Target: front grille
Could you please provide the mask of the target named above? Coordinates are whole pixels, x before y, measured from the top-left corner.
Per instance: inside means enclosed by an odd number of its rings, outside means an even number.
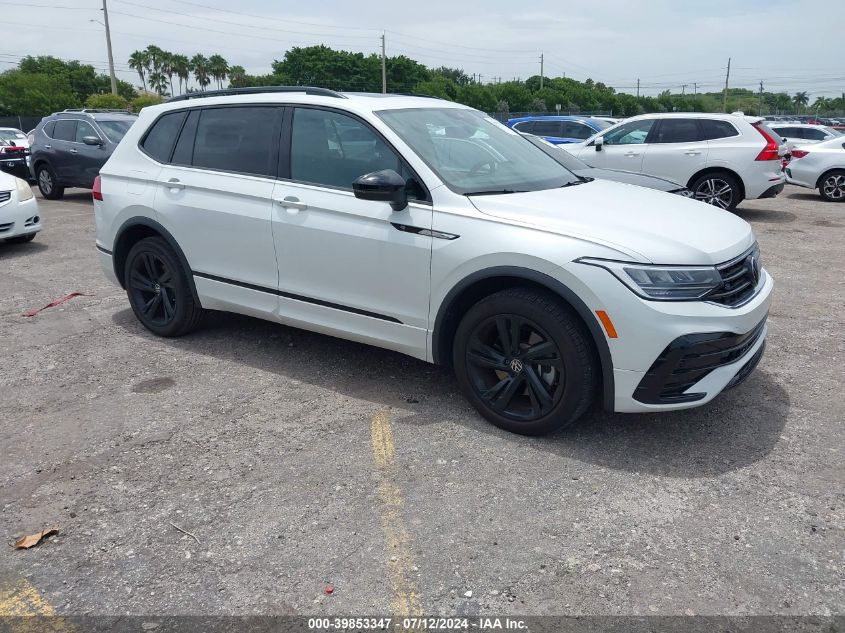
[[[11,191],[0,191],[0,202],[4,202],[9,200],[11,196]]]
[[[766,321],[765,317],[757,326],[747,333],[739,335],[731,333],[692,334],[683,336],[670,343],[648,370],[635,391],[634,398],[641,402],[649,404],[665,404],[697,401],[707,395],[703,393],[684,393],[690,388],[715,369],[735,362],[746,354],[756,343],[763,332]],[[757,357],[743,378],[752,370],[758,359]]]
[[[6,232],[10,230],[14,227],[14,222],[10,223],[0,224],[0,233]]]
[[[738,257],[716,266],[723,282],[704,297],[705,300],[730,307],[737,307],[744,304],[754,296],[761,279],[760,254],[759,246],[755,243],[753,247]]]

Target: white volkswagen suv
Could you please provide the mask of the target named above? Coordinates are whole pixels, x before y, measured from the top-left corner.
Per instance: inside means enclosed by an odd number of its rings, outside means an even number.
[[[684,198],[628,185],[577,177],[517,133],[474,109],[433,98],[348,93],[300,87],[232,90],[177,99],[144,110],[103,168],[94,189],[98,253],[106,274],[125,289],[139,322],[158,336],[179,336],[196,327],[205,309],[232,311],[391,349],[434,363],[452,365],[463,392],[485,417],[502,428],[525,434],[541,434],[574,422],[599,397],[607,409],[622,412],[670,410],[702,405],[747,376],[762,356],[773,280],[760,266],[759,252],[749,224],[731,214]]]
[[[768,128],[762,118],[729,114],[673,113],[636,116],[604,130],[585,142],[561,146],[593,167],[623,170],[663,178],[685,185],[697,199],[732,211],[742,200],[774,197],[783,190],[785,180],[781,160],[786,151],[777,135]]]

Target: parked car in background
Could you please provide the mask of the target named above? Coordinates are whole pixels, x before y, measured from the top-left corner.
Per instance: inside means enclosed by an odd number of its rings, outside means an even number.
[[[661,178],[619,170],[594,168],[579,159],[559,146],[552,144],[540,137],[527,134],[522,135],[559,163],[580,177],[587,179],[599,179],[635,185],[688,197],[693,197],[692,192],[681,184]]]
[[[610,124],[600,120],[587,117],[569,116],[527,116],[507,120],[507,125],[520,132],[542,137],[553,144],[560,144],[575,143],[589,138],[610,126]]]
[[[0,241],[11,243],[23,243],[31,241],[42,227],[38,204],[30,186],[26,181],[4,172],[0,172]]]
[[[606,129],[588,140],[563,147],[592,166],[647,174],[681,183],[694,192],[694,198],[732,211],[742,200],[775,197],[784,187],[785,179],[780,158],[785,152],[779,137],[766,126],[761,118],[728,114],[674,113],[641,115]]]
[[[651,412],[701,406],[747,377],[763,355],[773,280],[760,265],[759,249],[750,225],[735,215],[677,196],[601,180],[584,181],[522,137],[475,109],[438,99],[400,95],[340,93],[320,88],[274,87],[189,94],[146,109],[103,168],[93,191],[98,259],[107,277],[126,290],[129,305],[142,325],[158,336],[179,336],[197,327],[205,309],[227,310],[395,350],[430,362],[451,365],[465,397],[493,424],[518,433],[540,435],[573,423],[600,397],[607,408],[620,412]],[[339,134],[355,138],[356,147],[347,155]],[[366,142],[373,150],[357,151]]]
[[[837,202],[845,202],[845,136],[840,136],[819,143],[795,147],[792,151],[792,159],[786,168],[787,181],[791,184],[812,189],[818,189],[822,198],[828,201]]]
[[[137,116],[126,111],[82,109],[78,110],[67,110],[45,117],[32,132],[31,159],[31,173],[44,197],[48,199],[57,199],[63,196],[65,187],[92,188],[99,171],[133,123],[137,120]]]
[[[27,148],[29,147],[29,142],[26,135],[21,130],[14,128],[0,128],[0,141],[9,141],[15,145]]]
[[[787,151],[791,151],[795,146],[800,145],[815,143],[842,136],[842,133],[829,127],[823,125],[805,124],[791,124],[787,125],[777,124],[769,124],[770,129],[782,137]]]
[[[592,115],[588,118],[604,122],[608,124],[608,126],[616,124],[620,122],[625,119],[612,117],[594,116]]]
[[[29,171],[29,160],[30,150],[26,147],[15,145],[12,141],[4,140],[0,140],[0,170],[14,176],[28,181],[30,176]]]

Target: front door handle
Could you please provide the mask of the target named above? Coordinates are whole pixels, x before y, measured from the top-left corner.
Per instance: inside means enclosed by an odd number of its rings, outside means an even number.
[[[695,150],[691,149],[686,151],[685,154],[690,156],[701,155],[703,151],[699,150]]]
[[[185,188],[185,184],[181,182],[178,178],[171,178],[165,183],[168,188],[172,190],[181,190]]]
[[[70,148],[69,153],[74,154],[78,154],[78,151],[75,149],[71,149]]]
[[[639,155],[639,153],[636,153],[630,151],[623,155],[626,157],[635,157]]]
[[[288,196],[282,199],[276,199],[275,202],[287,210],[289,214],[294,215],[300,211],[308,209],[308,205],[299,201],[299,199],[293,196]]]
[[[46,144],[44,145],[45,149],[52,149],[52,146],[48,144]]]

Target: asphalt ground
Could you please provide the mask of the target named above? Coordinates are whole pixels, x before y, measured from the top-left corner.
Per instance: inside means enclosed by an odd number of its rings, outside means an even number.
[[[845,491],[843,484],[843,419],[845,415],[845,205],[824,204],[814,192],[788,187],[777,199],[744,203],[738,213],[753,225],[776,287],[766,356],[746,383],[700,409],[656,415],[595,414],[574,429],[545,438],[526,438],[500,431],[483,420],[460,395],[449,372],[399,354],[244,317],[215,313],[200,332],[175,340],[155,338],[138,324],[122,291],[105,281],[95,255],[91,193],[72,189],[62,201],[39,201],[46,228],[30,245],[0,245],[0,537],[0,614],[547,614],[662,615],[843,614]],[[53,526],[61,532],[31,550],[14,550],[14,539]],[[28,319],[22,314],[72,292],[86,293]]]

